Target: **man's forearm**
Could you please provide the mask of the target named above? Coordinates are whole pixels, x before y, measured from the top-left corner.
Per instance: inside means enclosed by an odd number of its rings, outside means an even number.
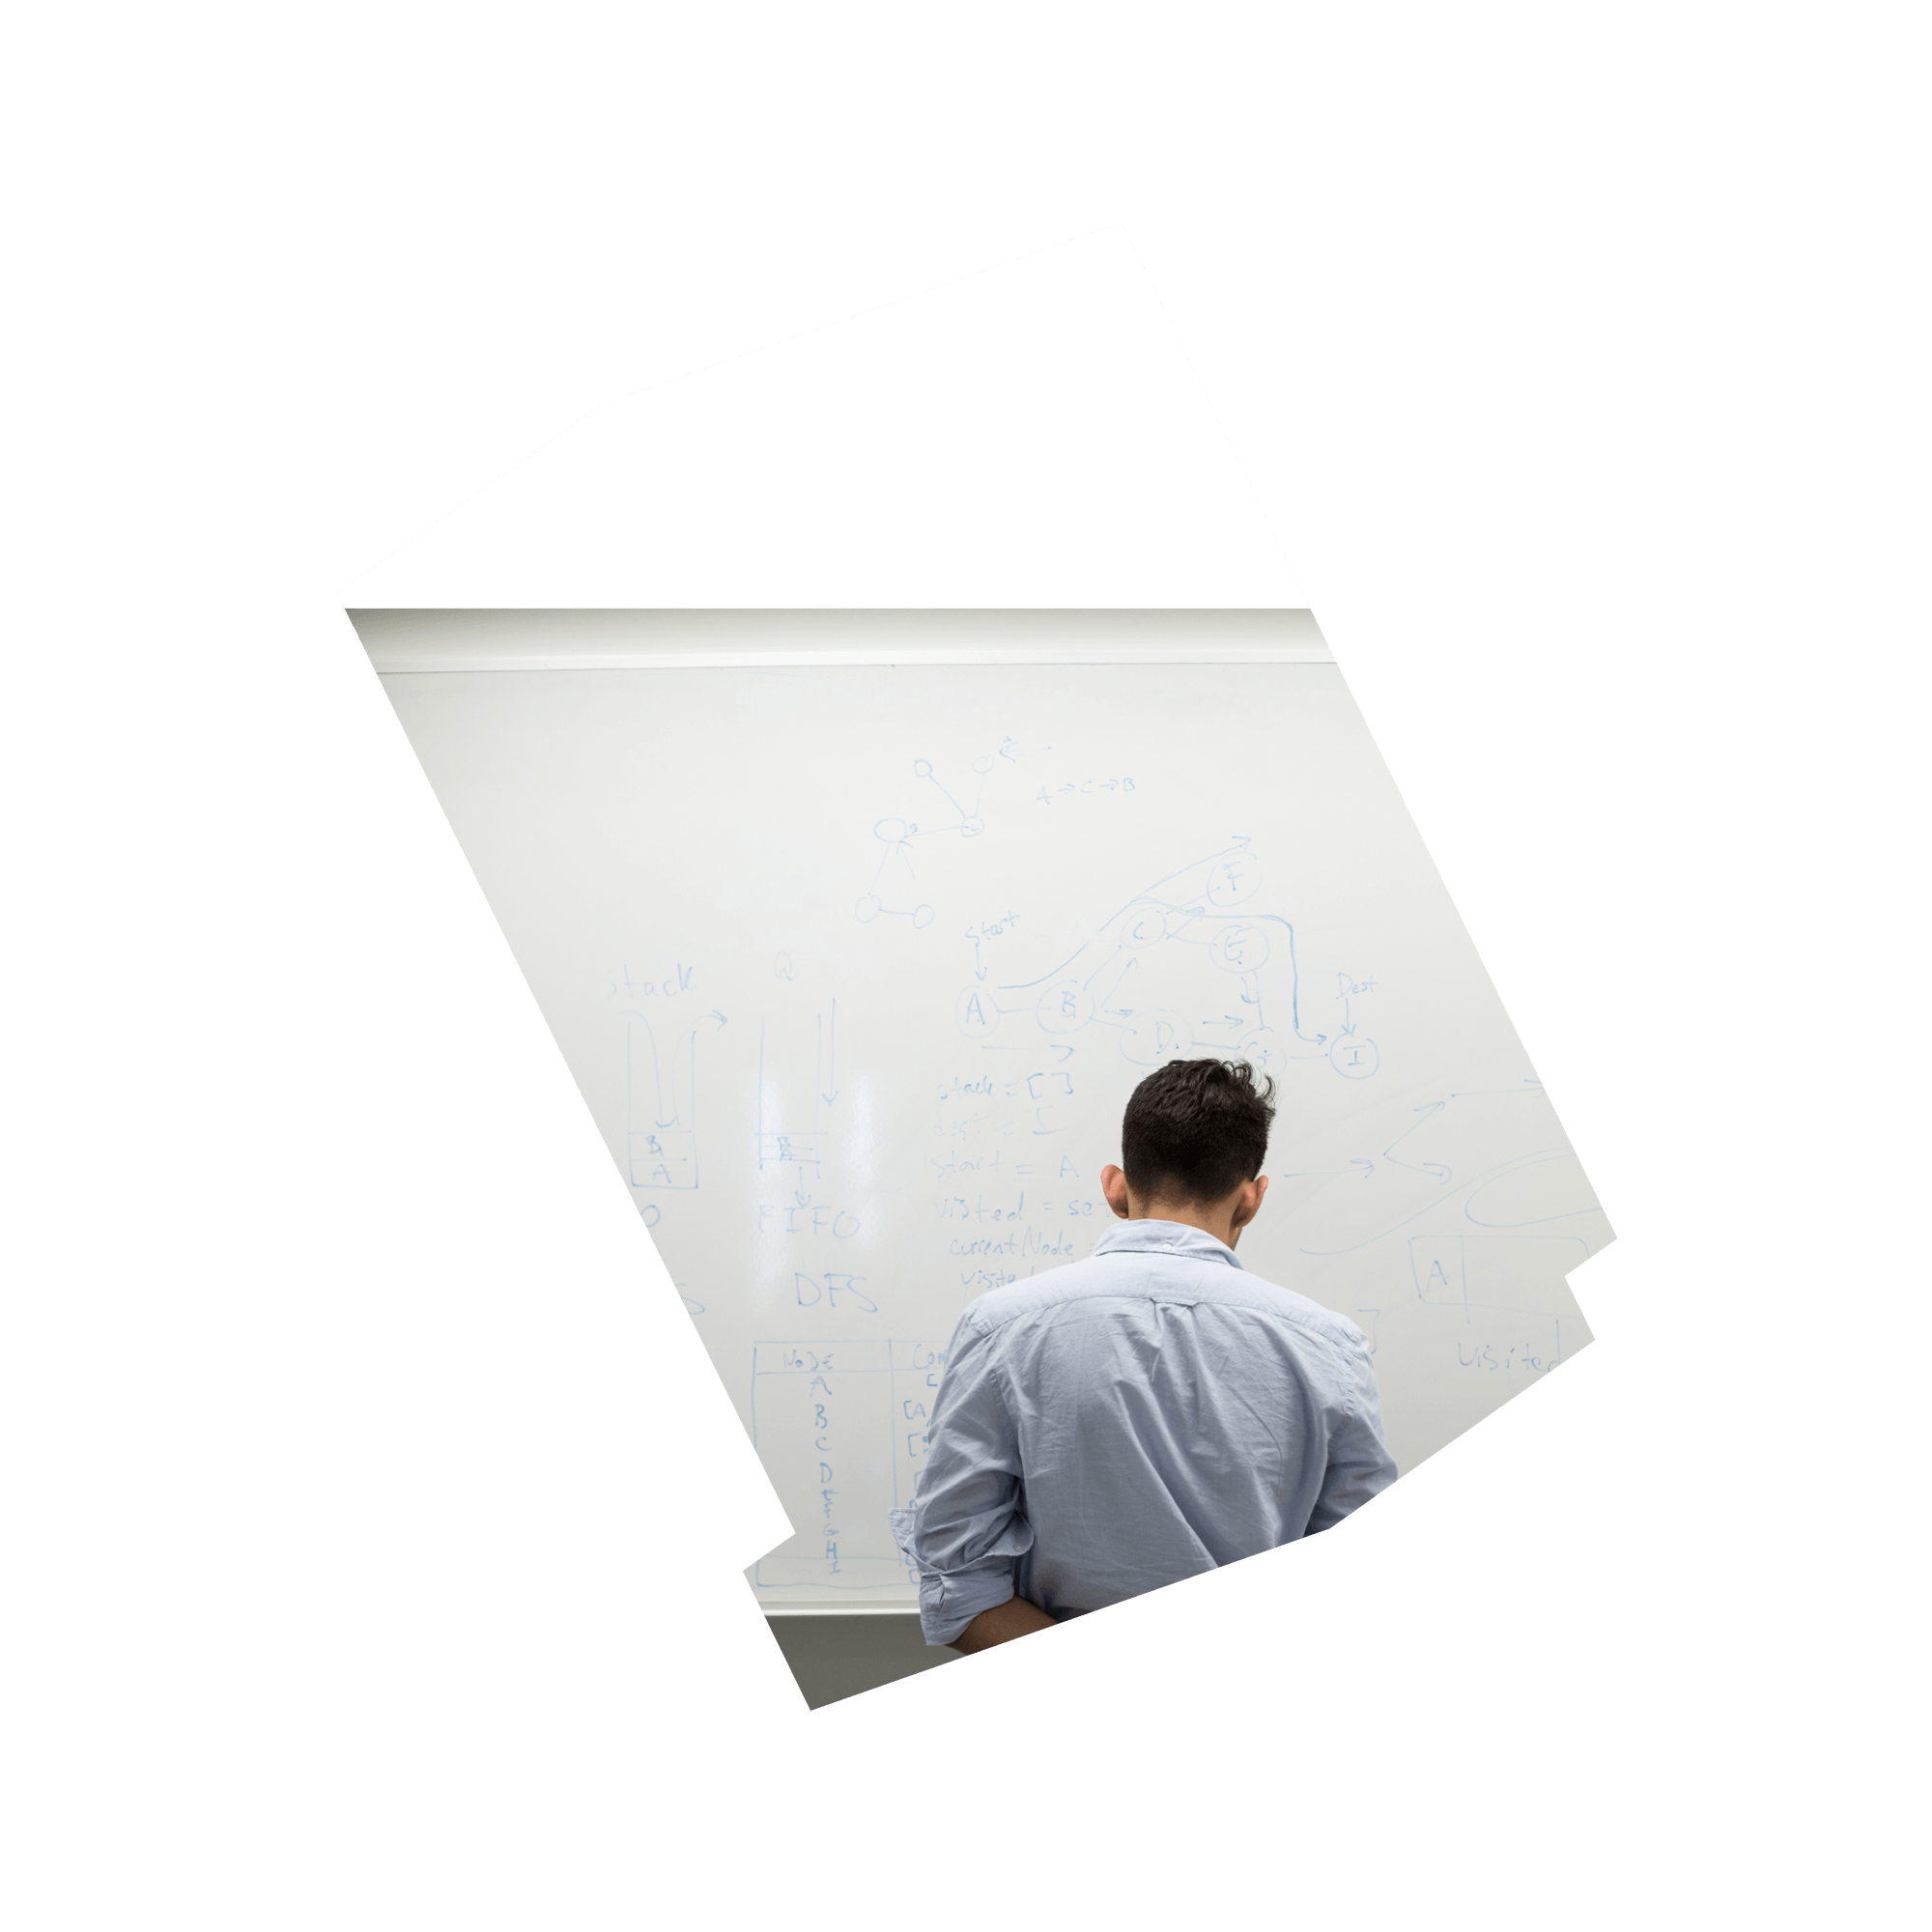
[[[1054,1628],[1054,1620],[1028,1600],[1017,1597],[979,1614],[952,1642],[952,1647],[964,1654],[971,1654],[1037,1631]]]

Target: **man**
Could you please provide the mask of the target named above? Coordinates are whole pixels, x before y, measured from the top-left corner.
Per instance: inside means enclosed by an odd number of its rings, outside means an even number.
[[[1331,1526],[1393,1481],[1366,1338],[1354,1324],[1307,1298],[1246,1274],[1234,1249],[1262,1206],[1274,1087],[1242,1063],[1205,1060],[1168,1064],[1141,1083],[1126,1105],[1122,1166],[1102,1169],[1102,1189],[1120,1223],[1099,1237],[1088,1259],[988,1293],[969,1305],[957,1328],[929,1421],[927,1459],[911,1506],[891,1513],[895,1538],[921,1577],[921,1616],[927,1644],[975,1652]]]

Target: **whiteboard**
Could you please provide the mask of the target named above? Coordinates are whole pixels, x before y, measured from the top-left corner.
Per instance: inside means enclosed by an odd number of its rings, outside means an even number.
[[[797,1532],[748,1573],[767,1605],[910,1604],[917,1595],[885,1522],[919,1475],[924,1421],[960,1310],[987,1289],[1080,1258],[1111,1221],[1098,1186],[1132,1086],[1167,1058],[1244,1054],[1280,1083],[1265,1206],[1238,1249],[1244,1265],[1350,1317],[1371,1339],[1391,1451],[1405,1471],[1588,1343],[1566,1278],[1611,1232],[1337,669],[1305,613],[1134,613],[1110,663],[1105,613],[1033,613],[1025,660],[997,613],[850,630],[759,626],[757,639],[638,630],[634,649],[585,650],[584,613],[521,614],[510,641],[487,613],[357,614],[388,694]]]

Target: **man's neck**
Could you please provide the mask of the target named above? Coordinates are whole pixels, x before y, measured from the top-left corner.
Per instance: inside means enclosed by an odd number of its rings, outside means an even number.
[[[1219,1204],[1214,1207],[1158,1201],[1140,1202],[1130,1195],[1128,1221],[1156,1220],[1187,1226],[1206,1232],[1232,1249],[1237,1243],[1239,1231],[1233,1226],[1235,1203]]]

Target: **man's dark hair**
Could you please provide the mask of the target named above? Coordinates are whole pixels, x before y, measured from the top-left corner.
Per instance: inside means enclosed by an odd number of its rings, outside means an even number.
[[[1259,1081],[1248,1063],[1205,1059],[1168,1063],[1143,1080],[1129,1098],[1122,1122],[1122,1168],[1131,1191],[1144,1200],[1166,1200],[1193,1205],[1218,1202],[1258,1175],[1264,1160],[1274,1107],[1275,1083],[1265,1075]]]

